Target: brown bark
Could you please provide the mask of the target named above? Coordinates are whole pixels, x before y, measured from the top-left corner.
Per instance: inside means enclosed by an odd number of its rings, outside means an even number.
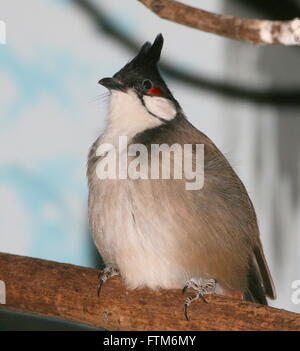
[[[96,293],[99,271],[89,268],[13,255],[0,253],[0,280],[4,281],[6,285],[7,304],[0,307],[17,311],[28,312],[61,319],[83,323],[111,330],[181,330],[185,331],[210,330],[300,330],[300,315],[285,311],[215,295],[207,297],[208,304],[198,301],[191,305],[190,310],[191,321],[186,321],[183,314],[183,304],[184,298],[179,290],[168,290],[152,291],[145,289],[130,291],[126,290],[119,277],[114,277],[105,284],[99,299]]]
[[[212,33],[233,39],[249,42],[254,44],[269,45],[277,44],[288,45],[300,45],[300,20],[296,19],[289,21],[274,21],[250,19],[244,19],[232,16],[222,15],[216,14],[184,4],[174,0],[138,0],[160,17],[171,21],[203,31]]]

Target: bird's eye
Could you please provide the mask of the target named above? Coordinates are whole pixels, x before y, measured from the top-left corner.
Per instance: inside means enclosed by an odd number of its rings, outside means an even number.
[[[147,79],[143,81],[142,86],[143,92],[144,92],[148,95],[154,96],[158,96],[163,95],[163,93],[161,89],[153,85],[152,81],[148,79]]]
[[[148,91],[152,89],[153,85],[154,84],[150,81],[152,80],[147,79],[145,80],[144,80],[142,84],[143,88],[144,91]]]

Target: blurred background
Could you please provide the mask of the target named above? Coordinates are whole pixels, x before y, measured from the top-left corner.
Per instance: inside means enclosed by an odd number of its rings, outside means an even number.
[[[87,222],[87,188],[85,175],[87,150],[104,127],[105,106],[104,89],[97,84],[98,79],[113,74],[123,66],[146,40],[152,41],[160,31],[166,37],[162,56],[165,78],[192,123],[210,137],[225,154],[247,187],[256,209],[265,251],[279,296],[271,305],[300,313],[300,306],[292,303],[292,282],[300,279],[300,92],[300,47],[257,47],[208,34],[160,19],[135,0],[23,0],[0,0],[0,19],[6,23],[7,45],[0,45],[0,251],[99,268],[100,261],[89,234]],[[201,0],[183,1],[189,4],[220,13],[269,19],[289,19],[300,16],[300,2],[296,0]]]

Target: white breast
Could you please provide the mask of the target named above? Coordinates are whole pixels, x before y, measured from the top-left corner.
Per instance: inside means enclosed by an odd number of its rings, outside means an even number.
[[[172,256],[176,250],[172,247],[174,243],[170,220],[161,216],[160,210],[154,206],[149,207],[149,201],[155,203],[156,199],[151,191],[151,180],[141,186],[140,181],[126,180],[106,180],[99,180],[90,195],[89,215],[94,239],[101,255],[107,263],[118,267],[128,287],[133,288],[144,286],[152,288],[167,288],[182,287],[187,278],[186,273],[179,267],[174,268],[175,260]],[[98,145],[107,144],[118,145],[119,136],[127,136],[128,144],[134,136],[141,131],[161,125],[163,122],[151,115],[134,92],[130,91],[126,93],[113,91],[111,97],[107,119],[108,123],[106,130],[99,140]],[[145,102],[152,113],[160,114],[162,118],[171,118],[175,112],[173,108],[160,99],[148,97]]]
[[[133,90],[129,90],[125,93],[120,91],[112,91],[109,104],[109,108],[107,118],[107,127],[103,135],[103,142],[109,142],[112,136],[127,136],[129,140],[135,135],[145,130],[159,126],[162,122],[150,114],[143,105],[141,101]]]

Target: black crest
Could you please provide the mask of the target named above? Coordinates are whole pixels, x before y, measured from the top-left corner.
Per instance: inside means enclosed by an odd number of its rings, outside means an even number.
[[[158,69],[158,63],[160,59],[162,49],[164,40],[162,34],[158,34],[153,44],[147,42],[143,45],[137,55],[119,71],[113,77],[122,82],[127,86],[137,86],[141,81],[145,79],[149,79],[157,85],[167,92],[168,89],[161,76]]]
[[[141,48],[138,54],[129,64],[130,65],[135,65],[139,66],[140,65],[142,66],[148,64],[152,66],[153,68],[153,65],[157,65],[160,59],[162,49],[164,40],[162,34],[158,34],[152,46],[150,42],[146,42]]]
[[[118,90],[126,92],[128,88],[132,88],[141,96],[145,94],[162,96],[173,101],[179,109],[179,104],[175,99],[161,76],[158,67],[164,40],[162,34],[158,34],[153,43],[147,42],[143,45],[136,56],[111,78],[104,78],[99,81],[100,84],[111,90]]]

